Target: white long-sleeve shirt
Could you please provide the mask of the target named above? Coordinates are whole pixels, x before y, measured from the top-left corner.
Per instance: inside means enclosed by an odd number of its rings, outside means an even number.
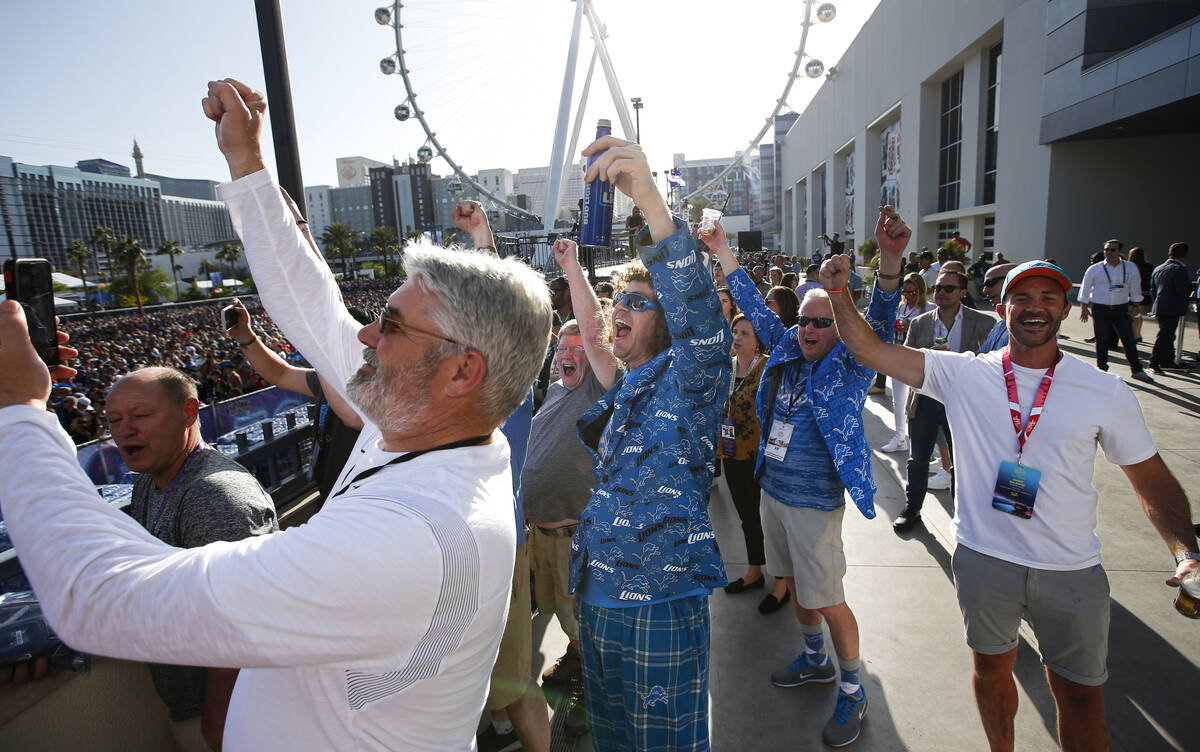
[[[242,668],[230,705],[223,746],[229,751],[370,750],[470,750],[507,611],[515,545],[508,446],[498,429],[489,444],[431,452],[358,481],[304,525],[276,534],[181,551],[159,542],[126,515],[102,502],[76,461],[73,445],[51,413],[22,405],[0,409],[0,499],[17,553],[55,631],[76,649],[133,660]],[[283,333],[340,389],[360,352],[331,275],[305,245],[273,181],[265,171],[221,187],[264,300]],[[346,476],[398,456],[382,449],[379,430],[368,422],[353,452]]]
[[[1122,259],[1117,265],[1111,265],[1104,261],[1098,262],[1088,267],[1081,282],[1078,298],[1081,304],[1122,305],[1131,302],[1139,302],[1143,299],[1140,272],[1136,264]]]

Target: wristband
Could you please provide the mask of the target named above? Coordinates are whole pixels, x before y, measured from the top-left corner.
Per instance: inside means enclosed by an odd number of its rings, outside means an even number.
[[[309,224],[307,220],[301,219],[296,221],[297,226],[298,225],[307,225]]]
[[[848,286],[843,286],[842,288],[834,289],[827,288],[823,288],[827,294],[835,294],[839,293],[846,292]]]
[[[894,280],[898,279],[902,276],[900,273],[892,274],[885,274],[880,271],[877,275],[878,278],[888,280]]]
[[[1200,561],[1200,553],[1189,551],[1187,551],[1175,557],[1177,566],[1186,560],[1193,560]]]
[[[494,253],[496,252],[495,246],[491,245],[486,245],[484,246],[480,246],[476,247],[476,251],[490,251]]]
[[[245,348],[250,346],[259,340],[256,335],[252,337],[252,338],[244,343],[236,340],[234,340],[241,348]]]

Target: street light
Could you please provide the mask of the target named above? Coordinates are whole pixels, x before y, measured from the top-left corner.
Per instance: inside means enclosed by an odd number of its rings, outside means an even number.
[[[639,97],[633,97],[631,100],[635,111],[636,125],[636,140],[640,145],[640,111],[643,106],[642,99]]]

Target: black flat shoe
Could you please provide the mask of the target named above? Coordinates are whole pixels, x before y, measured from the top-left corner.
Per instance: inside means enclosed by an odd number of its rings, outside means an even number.
[[[750,583],[746,583],[743,577],[729,583],[724,587],[724,591],[728,594],[735,594],[750,590],[761,589],[765,583],[765,577],[761,576],[758,579]]]
[[[786,590],[782,599],[777,599],[773,593],[768,593],[760,603],[758,607],[759,612],[763,614],[770,614],[777,611],[791,599],[790,590]]]

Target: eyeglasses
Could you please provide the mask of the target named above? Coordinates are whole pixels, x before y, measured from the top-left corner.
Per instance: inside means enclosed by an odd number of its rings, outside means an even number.
[[[810,325],[817,329],[823,329],[828,328],[833,325],[834,319],[826,317],[817,317],[799,316],[798,323],[800,328],[804,328]]]
[[[623,305],[630,310],[637,312],[648,310],[652,310],[661,311],[661,306],[646,296],[636,292],[624,292],[615,296],[614,301],[614,305]]]
[[[981,287],[985,289],[1001,281],[1001,277],[994,277],[996,278],[986,279],[983,283]]]
[[[577,358],[581,358],[585,356],[586,352],[584,346],[560,346],[556,349],[556,353],[560,355],[570,354]]]
[[[451,338],[413,326],[390,317],[390,310],[386,307],[380,310],[379,321],[379,332],[381,336],[386,334],[390,331],[389,327],[398,331],[405,331],[412,332],[443,340],[462,347],[467,347],[466,345]]]
[[[949,293],[962,288],[957,285],[942,285],[935,285],[933,289],[936,291]]]

